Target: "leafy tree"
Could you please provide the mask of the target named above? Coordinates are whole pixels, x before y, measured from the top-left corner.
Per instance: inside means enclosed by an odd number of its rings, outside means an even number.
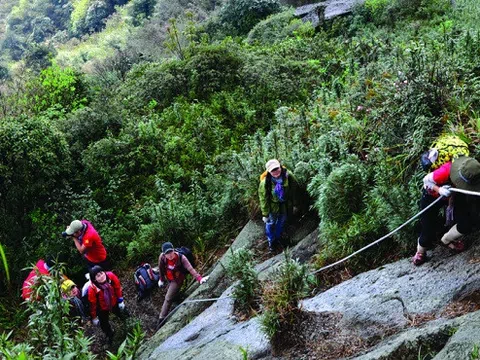
[[[270,15],[280,11],[281,8],[279,0],[227,0],[221,9],[219,14],[219,18],[222,23],[233,28],[234,31],[241,35],[247,34],[253,27],[256,23]]]
[[[71,68],[62,69],[58,65],[54,64],[48,68],[41,71],[40,76],[35,77],[26,84],[27,92],[22,100],[27,108],[38,114],[51,108],[55,108],[64,111],[69,112],[82,107],[87,103],[86,89],[81,75]]]
[[[133,0],[132,5],[130,9],[133,20],[133,25],[137,26],[143,23],[144,20],[149,19],[152,15],[154,11],[157,0]]]
[[[11,118],[3,119],[0,123],[0,151],[1,155],[0,170],[0,190],[1,196],[0,204],[1,224],[4,230],[0,241],[8,249],[13,249],[19,254],[26,254],[26,250],[36,249],[39,245],[20,241],[28,236],[31,226],[29,215],[34,209],[45,207],[47,203],[51,201],[58,188],[64,187],[63,183],[67,177],[71,162],[68,147],[63,134],[45,117],[32,117],[30,118]],[[23,267],[25,263],[17,264],[29,257],[18,256],[9,259],[16,266],[10,266],[14,270]]]

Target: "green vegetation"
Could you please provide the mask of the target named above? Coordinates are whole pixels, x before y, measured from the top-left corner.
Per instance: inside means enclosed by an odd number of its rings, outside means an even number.
[[[8,268],[11,286],[0,282],[0,325],[5,334],[26,320],[18,313],[18,295],[23,276],[21,269],[48,253],[62,255],[74,277],[83,266],[76,250],[59,235],[73,218],[89,218],[99,230],[116,267],[126,267],[157,257],[162,242],[170,240],[194,248],[202,259],[206,253],[225,244],[249,218],[258,215],[257,193],[258,179],[266,160],[275,156],[291,169],[313,200],[313,209],[319,216],[320,241],[324,246],[315,265],[329,264],[392,230],[416,213],[422,175],[417,158],[441,132],[456,133],[469,142],[471,154],[480,156],[480,91],[480,35],[477,24],[480,5],[474,0],[457,0],[454,8],[448,0],[370,0],[350,16],[336,19],[317,29],[294,18],[292,9],[282,9],[276,1],[226,1],[221,8],[206,0],[186,1],[9,1],[0,3],[0,21],[2,56],[0,63],[0,201],[2,273]],[[366,252],[348,263],[353,272],[414,252],[416,232],[412,224],[375,249],[377,257]],[[282,308],[277,302],[284,295],[273,288],[265,302],[267,331],[272,337],[281,326],[272,308],[282,312],[293,309],[304,288],[300,283]],[[3,336],[1,342],[16,354],[34,354],[37,344],[20,344],[16,335]],[[303,273],[290,263],[294,275]],[[250,281],[245,298],[252,295]],[[249,282],[254,274],[245,273]]]
[[[309,288],[313,283],[313,277],[308,275],[309,271],[308,266],[303,265],[292,259],[289,253],[285,251],[285,263],[280,266],[276,271],[273,282],[267,282],[263,289],[262,302],[264,308],[261,320],[261,324],[264,331],[272,341],[274,346],[282,339],[282,335],[288,333],[288,330],[293,327],[296,319],[300,312],[298,308],[298,301],[308,295]]]
[[[238,284],[235,287],[233,293],[236,303],[236,309],[241,313],[247,315],[258,309],[258,300],[260,289],[260,285],[257,274],[254,268],[253,258],[253,254],[249,249],[242,248],[234,252],[232,250],[231,260],[226,267],[227,275],[234,280],[238,280]]]

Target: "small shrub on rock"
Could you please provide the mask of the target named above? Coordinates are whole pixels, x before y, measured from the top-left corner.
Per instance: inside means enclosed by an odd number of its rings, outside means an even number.
[[[253,251],[243,248],[242,248],[234,252],[232,251],[231,261],[227,264],[226,269],[227,274],[229,277],[238,281],[233,292],[236,308],[243,315],[248,315],[253,311],[257,310],[258,306],[259,286],[258,275],[254,268],[253,259]]]

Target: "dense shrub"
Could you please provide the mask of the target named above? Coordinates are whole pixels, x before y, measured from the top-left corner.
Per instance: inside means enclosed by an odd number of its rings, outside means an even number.
[[[300,311],[298,307],[298,301],[308,295],[309,289],[314,282],[313,277],[309,275],[309,271],[307,265],[302,265],[297,261],[292,259],[289,253],[285,251],[285,262],[276,271],[274,275],[274,280],[266,283],[263,289],[262,300],[264,311],[261,317],[261,323],[262,329],[271,340],[274,347],[279,345],[279,341],[285,333],[288,333]]]
[[[22,253],[32,248],[36,248],[38,244],[20,241],[28,235],[31,224],[29,213],[37,208],[45,207],[49,203],[54,202],[52,198],[58,189],[63,187],[68,176],[71,161],[67,143],[64,136],[50,120],[42,117],[36,118],[3,119],[0,123],[0,150],[2,157],[0,164],[0,176],[2,180],[0,184],[0,191],[2,195],[0,205],[2,224],[4,231],[1,241],[7,248],[16,249]],[[22,257],[15,257],[11,259],[14,265],[12,269],[17,269],[17,262],[26,260]],[[26,264],[21,264],[20,268]]]
[[[222,24],[232,27],[233,31],[241,35],[247,34],[252,27],[261,20],[274,13],[279,12],[281,8],[278,0],[257,0],[253,1],[247,0],[227,0],[221,9],[219,14],[219,18]]]
[[[270,45],[284,40],[289,37],[292,37],[296,35],[301,36],[305,34],[309,34],[313,35],[314,29],[309,22],[305,23],[301,20],[295,18],[293,10],[288,11],[284,11],[271,16],[255,25],[251,31],[248,34],[246,41],[251,44],[255,44]]]

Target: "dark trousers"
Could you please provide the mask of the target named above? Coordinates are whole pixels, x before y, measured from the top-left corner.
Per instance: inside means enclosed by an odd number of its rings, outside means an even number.
[[[479,218],[480,202],[478,197],[465,195],[458,193],[453,193],[454,211],[454,221],[457,225],[457,230],[463,234],[468,234],[475,230],[478,225]],[[439,211],[443,206],[448,205],[448,199],[443,199],[437,203],[421,216],[421,232],[419,238],[419,244],[423,247],[428,248],[432,248],[437,238],[437,232],[443,228],[442,218],[439,218]],[[423,209],[437,199],[432,196],[424,189],[420,203],[420,208]]]
[[[419,243],[422,247],[427,248],[432,248],[437,238],[437,230],[444,228],[440,217],[439,219],[439,210],[443,207],[448,204],[447,200],[443,199],[437,203],[427,211],[421,215],[420,219],[421,225],[421,230],[419,238]],[[431,195],[425,190],[423,190],[422,195],[420,202],[420,209],[423,210],[424,209],[437,199]]]
[[[113,338],[113,331],[109,321],[109,317],[110,311],[98,309],[97,311],[97,315],[99,320],[102,331],[106,334],[109,339]],[[115,314],[117,316],[123,319],[124,317],[118,306],[118,304],[116,304],[111,311],[111,312]]]
[[[457,229],[460,233],[464,234],[468,234],[479,228],[478,227],[479,225],[480,198],[476,196],[462,194],[460,193],[454,193],[454,218],[457,225]]]
[[[84,257],[84,259],[87,265],[87,271],[88,271],[92,270],[90,269],[97,265],[101,266],[104,271],[110,271],[111,269],[110,263],[108,257],[103,261],[98,263],[94,263],[88,260]]]

